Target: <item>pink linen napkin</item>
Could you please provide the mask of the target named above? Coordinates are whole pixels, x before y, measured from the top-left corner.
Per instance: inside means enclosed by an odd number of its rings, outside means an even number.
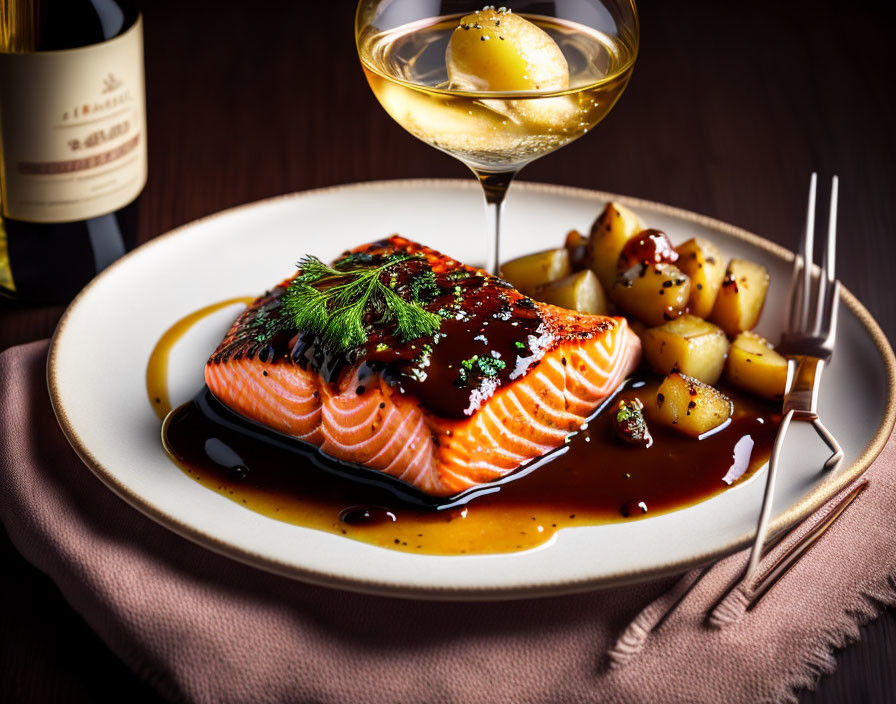
[[[820,673],[833,669],[832,649],[858,637],[858,626],[896,600],[896,448],[892,439],[869,472],[870,485],[811,550],[751,611],[723,630],[706,626],[706,613],[741,571],[747,556],[735,555],[713,567],[658,631],[638,645],[640,652],[620,667],[609,667],[608,653],[636,616],[676,584],[676,578],[572,596],[493,603],[438,603],[365,596],[312,586],[263,572],[205,550],[152,522],[107,490],[66,444],[50,407],[45,384],[46,341],[7,350],[0,359],[0,517],[21,554],[52,577],[70,603],[125,662],[169,699],[202,702],[682,702],[757,702],[794,700],[794,689],[812,685]]]

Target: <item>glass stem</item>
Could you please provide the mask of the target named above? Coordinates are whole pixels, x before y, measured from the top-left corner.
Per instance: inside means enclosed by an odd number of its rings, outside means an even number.
[[[498,275],[500,270],[500,244],[501,222],[505,197],[517,171],[496,173],[475,171],[484,191],[488,226],[491,238],[487,259],[487,270],[494,275]]]

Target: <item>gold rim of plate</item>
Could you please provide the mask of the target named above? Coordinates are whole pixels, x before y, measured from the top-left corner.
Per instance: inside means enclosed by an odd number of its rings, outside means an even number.
[[[681,573],[691,568],[709,563],[749,546],[754,534],[752,530],[718,549],[693,555],[688,559],[659,564],[649,568],[580,579],[507,587],[476,586],[444,587],[401,585],[383,581],[350,579],[304,568],[236,547],[165,513],[125,486],[97,460],[76,432],[60,400],[58,369],[58,340],[80,300],[98,281],[133,257],[197,225],[280,201],[360,189],[370,190],[403,187],[447,186],[479,190],[478,182],[458,179],[403,179],[339,185],[286,194],[220,211],[170,230],[128,253],[96,277],[67,307],[51,339],[47,363],[47,379],[51,403],[63,433],[83,462],[112,490],[135,508],[167,528],[194,542],[225,556],[264,570],[317,585],[364,593],[422,599],[491,600],[550,596],[588,591]],[[845,286],[841,286],[841,299],[869,333],[885,364],[887,376],[887,397],[886,410],[875,435],[854,463],[836,476],[822,482],[811,493],[789,508],[771,524],[770,531],[774,533],[795,524],[823,504],[826,499],[859,477],[881,453],[896,423],[896,357],[883,331],[869,312]],[[592,200],[596,202],[618,201],[634,209],[650,210],[718,230],[789,262],[794,260],[794,252],[752,233],[719,220],[656,202],[589,189],[521,181],[514,185],[514,190],[526,190]]]

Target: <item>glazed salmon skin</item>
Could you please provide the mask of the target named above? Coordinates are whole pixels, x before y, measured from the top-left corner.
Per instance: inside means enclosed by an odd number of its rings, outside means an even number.
[[[501,478],[561,445],[629,375],[640,362],[641,344],[623,318],[586,315],[531,300],[500,279],[414,242],[396,236],[355,249],[333,265],[337,271],[362,262],[383,267],[381,282],[439,319],[436,332],[406,340],[376,307],[364,311],[365,340],[348,351],[327,346],[323,333],[298,330],[289,301],[291,278],[261,297],[240,315],[205,367],[205,382],[215,398],[237,414],[313,445],[330,456],[384,472],[433,497],[447,497]]]

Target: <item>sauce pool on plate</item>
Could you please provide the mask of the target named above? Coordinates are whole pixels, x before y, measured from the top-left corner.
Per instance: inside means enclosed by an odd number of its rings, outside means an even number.
[[[416,553],[447,555],[504,553],[530,549],[545,543],[562,528],[637,520],[696,504],[746,480],[767,461],[780,418],[779,407],[725,388],[736,408],[729,425],[699,441],[659,426],[651,426],[653,444],[648,448],[628,446],[615,435],[610,409],[620,399],[646,398],[655,393],[660,379],[648,374],[630,379],[606,407],[568,439],[567,444],[496,484],[483,486],[439,503],[385,475],[329,458],[316,448],[243,419],[216,401],[206,389],[194,400],[169,413],[162,428],[166,452],[191,479],[248,509],[283,522],[332,533],[382,547]],[[207,308],[175,324],[156,346],[147,377],[150,402],[159,409],[168,350],[195,322],[233,301]]]

